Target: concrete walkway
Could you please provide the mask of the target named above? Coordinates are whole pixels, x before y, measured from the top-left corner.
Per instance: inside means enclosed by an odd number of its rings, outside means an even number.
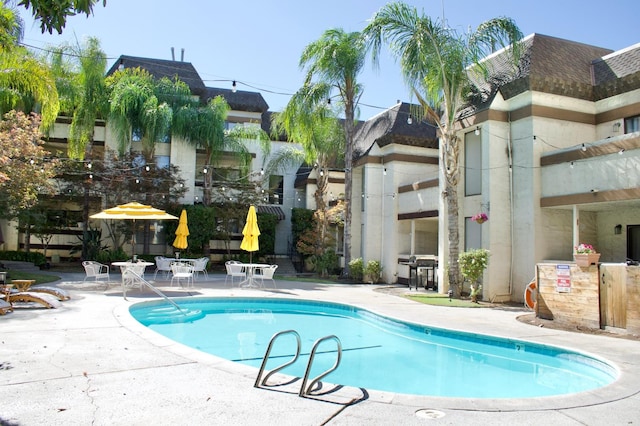
[[[127,309],[135,302],[156,298],[152,292],[130,291],[125,301],[116,280],[106,292],[103,284],[83,283],[84,274],[63,274],[64,278],[53,285],[69,290],[72,298],[59,309],[21,308],[0,318],[0,425],[324,425],[422,425],[426,424],[469,425],[538,425],[613,425],[638,423],[640,419],[640,343],[636,341],[533,327],[515,320],[525,312],[519,309],[471,309],[428,306],[375,290],[376,286],[340,285],[277,281],[278,290],[232,289],[224,285],[224,275],[213,275],[205,282],[197,281],[194,290],[186,292],[159,281],[156,285],[171,296],[248,296],[314,299],[353,304],[381,314],[433,326],[493,335],[576,349],[608,360],[621,371],[618,382],[599,390],[566,396],[524,399],[454,399],[394,394],[363,389],[343,388],[332,394],[301,398],[297,396],[297,388],[255,389],[253,385],[257,370],[193,350],[162,337],[142,326],[130,317]],[[426,362],[409,358],[406,362]]]

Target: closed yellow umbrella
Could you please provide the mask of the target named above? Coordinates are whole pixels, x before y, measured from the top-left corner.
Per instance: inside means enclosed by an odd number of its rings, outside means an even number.
[[[173,247],[177,248],[182,250],[188,247],[187,237],[189,236],[189,230],[187,224],[187,212],[183,209],[181,213],[178,226],[175,232],[176,237],[173,243]]]
[[[259,250],[259,244],[258,239],[260,232],[257,221],[257,217],[255,208],[252,204],[249,209],[245,225],[243,229],[243,239],[240,246],[241,249],[250,252],[250,253]]]

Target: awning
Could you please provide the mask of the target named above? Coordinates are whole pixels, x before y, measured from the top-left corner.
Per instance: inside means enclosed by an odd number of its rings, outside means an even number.
[[[279,220],[283,220],[285,219],[285,215],[283,210],[279,207],[275,206],[267,206],[263,205],[261,206],[257,206],[257,213],[263,213],[275,215],[278,219]]]

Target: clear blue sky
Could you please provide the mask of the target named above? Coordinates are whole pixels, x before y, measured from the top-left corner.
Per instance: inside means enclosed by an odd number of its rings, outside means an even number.
[[[346,31],[361,31],[375,11],[388,2],[383,0],[324,0],[313,2],[301,0],[243,0],[239,1],[183,0],[179,2],[166,0],[108,0],[105,8],[100,0],[91,17],[79,16],[70,18],[62,36],[43,34],[24,8],[19,9],[25,23],[25,43],[41,48],[91,36],[97,37],[109,59],[109,67],[121,54],[171,60],[171,47],[175,48],[176,59],[180,61],[181,49],[185,49],[184,60],[192,63],[209,87],[230,87],[230,82],[215,80],[238,80],[238,90],[258,91],[262,94],[272,111],[280,111],[303,82],[303,73],[298,66],[300,55],[306,45],[315,40],[328,28],[342,28]],[[513,18],[525,35],[538,33],[616,50],[640,43],[640,33],[637,22],[640,12],[640,0],[611,0],[605,3],[595,3],[582,0],[421,0],[407,1],[433,17],[446,18],[449,26],[460,31],[466,31],[491,18],[505,16]],[[367,64],[360,80],[366,87],[360,102],[379,108],[361,107],[360,119],[367,119],[399,101],[413,101],[401,78],[399,67],[387,54],[377,71]]]

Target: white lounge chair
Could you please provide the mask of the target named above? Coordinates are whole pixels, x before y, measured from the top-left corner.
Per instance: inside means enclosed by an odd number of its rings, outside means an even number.
[[[162,256],[156,256],[155,258],[156,266],[156,270],[154,276],[154,281],[157,277],[157,273],[160,272],[164,272],[165,276],[165,279],[168,278],[169,273],[171,273],[171,264],[173,260],[171,258],[167,258]]]
[[[236,261],[226,261],[225,264],[227,274],[225,280],[225,285],[229,277],[231,277],[231,285],[233,288],[234,278],[235,277],[241,278],[241,281],[246,280],[247,276],[246,271],[243,265]]]
[[[276,288],[276,284],[274,278],[273,278],[276,270],[278,267],[278,265],[269,265],[268,267],[264,267],[259,269],[259,273],[255,275],[255,277],[260,279],[261,283],[261,286],[264,287],[264,280],[270,280],[273,282],[274,288]]]
[[[206,279],[208,279],[207,264],[208,266],[209,258],[205,257],[202,257],[197,259],[193,262],[193,269],[194,275],[196,278],[199,273],[203,273]]]
[[[193,284],[194,270],[193,265],[183,262],[173,262],[171,265],[172,275],[171,282],[171,286],[173,286],[174,281],[178,281],[178,283],[183,287],[181,280],[186,280],[187,286],[188,288],[190,282],[193,288]]]

